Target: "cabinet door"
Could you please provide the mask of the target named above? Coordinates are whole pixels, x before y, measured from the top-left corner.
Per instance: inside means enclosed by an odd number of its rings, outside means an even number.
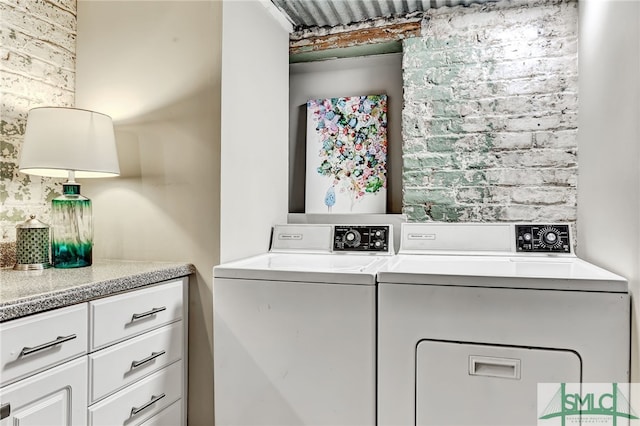
[[[0,389],[0,405],[10,404],[9,416],[0,421],[0,426],[40,426],[47,425],[82,426],[87,424],[87,361],[85,356],[78,359],[40,373]]]
[[[416,425],[421,426],[471,425],[476,426],[491,426],[534,425],[538,423],[538,384],[543,383],[580,383],[582,366],[579,354],[566,350],[498,346],[479,344],[422,340],[416,347]]]

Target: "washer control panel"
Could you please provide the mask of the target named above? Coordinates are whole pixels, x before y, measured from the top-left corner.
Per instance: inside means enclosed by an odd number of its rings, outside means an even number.
[[[556,224],[552,225],[540,224],[542,225],[516,225],[516,252],[549,253],[571,253],[569,225]]]
[[[389,252],[390,227],[385,225],[340,225],[334,227],[334,231],[333,252]]]

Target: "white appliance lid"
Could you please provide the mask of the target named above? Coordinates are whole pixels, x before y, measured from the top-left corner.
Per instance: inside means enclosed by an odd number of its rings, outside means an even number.
[[[575,257],[555,257],[549,256],[541,257],[461,255],[407,255],[396,256],[378,272],[378,283],[398,283],[409,284],[520,288],[584,291],[619,292],[628,293],[628,281],[622,277]]]
[[[246,279],[257,280],[321,283],[376,285],[376,272],[391,258],[379,256],[361,256],[326,254],[289,253],[267,253],[249,258],[220,265],[214,267],[214,278]]]

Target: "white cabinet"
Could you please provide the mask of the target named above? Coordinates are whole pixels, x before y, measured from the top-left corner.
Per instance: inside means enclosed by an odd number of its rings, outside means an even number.
[[[95,402],[128,385],[183,358],[183,322],[176,322],[145,334],[96,352],[89,355],[89,368],[90,372],[89,395],[90,404]]]
[[[23,426],[64,425],[70,426],[127,425],[166,425],[177,426],[186,424],[187,331],[186,300],[188,278],[184,277],[112,296],[5,322],[0,324],[0,426],[18,425]]]
[[[166,417],[165,409],[174,403],[179,411],[180,422],[174,422],[172,426],[185,424],[186,368],[186,320],[184,304],[187,278],[166,282],[166,283],[89,302],[89,396],[88,425],[93,426],[138,425],[148,421],[153,424],[156,415]]]
[[[0,324],[0,407],[1,415],[0,425],[86,425],[87,387],[87,304],[81,304],[10,321]]]
[[[89,302],[90,342],[90,351],[95,350],[172,322],[181,320],[183,316],[183,284],[181,279],[160,285]]]
[[[7,386],[0,389],[0,403],[5,407],[5,411],[8,416],[0,420],[0,425],[5,426],[13,425],[26,426],[59,425],[82,426],[87,424],[87,397],[86,393],[87,379],[87,361],[85,356],[52,368]]]
[[[182,363],[178,362],[135,383],[121,391],[89,407],[89,424],[95,426],[136,425],[141,423],[180,399],[182,395],[181,389]]]
[[[25,377],[59,364],[87,353],[87,304],[80,304],[6,322],[0,324],[0,386],[4,386]]]

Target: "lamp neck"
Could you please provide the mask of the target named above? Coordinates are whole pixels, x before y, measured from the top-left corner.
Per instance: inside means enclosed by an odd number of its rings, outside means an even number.
[[[65,182],[67,183],[63,183],[63,194],[66,195],[80,195],[80,184],[79,184],[75,182]]]

